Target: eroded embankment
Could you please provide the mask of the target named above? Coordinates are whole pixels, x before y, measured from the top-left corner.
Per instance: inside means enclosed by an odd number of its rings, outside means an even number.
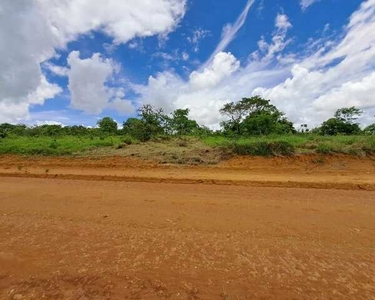
[[[373,157],[358,157],[338,155],[332,156],[304,155],[303,156],[267,158],[259,157],[236,157],[216,165],[207,166],[169,165],[164,165],[128,157],[38,157],[0,156],[0,177],[21,177],[77,180],[94,180],[140,182],[188,184],[206,184],[247,186],[290,187],[328,189],[363,190],[375,190],[375,161]]]

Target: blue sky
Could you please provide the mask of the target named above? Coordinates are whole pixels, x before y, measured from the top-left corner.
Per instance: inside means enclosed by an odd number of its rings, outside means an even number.
[[[72,0],[31,0],[24,6],[12,0],[5,0],[0,3],[0,39],[5,42],[0,45],[0,122],[24,123],[28,124],[59,123],[66,125],[78,124],[93,126],[102,116],[111,116],[120,123],[130,116],[135,116],[137,107],[146,103],[161,107],[168,113],[177,108],[190,108],[191,116],[201,124],[216,128],[222,119],[218,111],[224,103],[258,94],[272,101],[297,125],[304,123],[315,126],[332,115],[336,108],[355,105],[366,111],[361,121],[366,125],[375,121],[375,72],[375,0],[204,0],[154,0],[111,0],[104,2],[97,0],[76,1]]]

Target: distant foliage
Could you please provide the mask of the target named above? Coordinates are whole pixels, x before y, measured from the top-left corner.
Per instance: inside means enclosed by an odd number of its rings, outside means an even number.
[[[371,125],[370,125],[364,129],[364,133],[368,135],[375,135],[375,123]]]
[[[323,123],[320,128],[320,133],[323,135],[337,135],[341,134],[346,135],[355,135],[360,133],[361,131],[359,124],[353,123],[360,117],[363,112],[355,107],[350,107],[348,108],[342,108],[337,110],[334,115],[334,118],[331,118]]]
[[[240,101],[236,103],[232,102],[225,105],[220,111],[220,113],[230,119],[221,123],[223,128],[224,134],[231,135],[235,134],[239,136],[244,135],[264,135],[277,134],[294,133],[296,132],[292,123],[285,118],[283,113],[270,103],[270,100],[265,100],[258,96],[248,98],[244,98]]]
[[[143,142],[147,141],[155,137],[165,135],[197,135],[210,130],[205,127],[200,127],[196,121],[189,119],[189,109],[177,109],[169,115],[164,114],[163,110],[155,108],[150,105],[144,105],[138,110],[139,118],[129,118],[123,125],[123,132]]]
[[[142,142],[143,142],[147,141],[151,139],[152,133],[148,130],[146,125],[145,122],[139,119],[135,118],[129,118],[123,125],[123,133],[128,134],[133,137]]]
[[[181,135],[189,135],[194,134],[198,132],[200,127],[199,127],[198,123],[194,120],[189,119],[189,114],[190,110],[188,109],[177,109],[172,113],[170,118],[168,120],[168,124],[172,134]]]
[[[366,135],[375,135],[375,123],[362,130],[357,122],[363,111],[355,107],[346,107],[338,109],[331,118],[322,123],[319,127],[309,130],[307,124],[300,124],[297,132],[293,123],[286,118],[284,113],[269,101],[258,96],[244,98],[237,102],[226,103],[219,111],[225,120],[221,122],[221,129],[214,132],[209,127],[201,126],[194,119],[190,118],[190,112],[189,108],[175,110],[167,115],[162,109],[148,104],[141,106],[138,110],[138,116],[127,119],[123,124],[123,128],[118,130],[118,123],[110,117],[104,117],[97,122],[96,128],[91,128],[80,125],[68,126],[54,125],[28,126],[21,124],[12,124],[6,123],[0,124],[0,142],[15,137],[44,137],[54,139],[48,145],[48,150],[37,149],[36,152],[41,151],[60,151],[62,147],[60,143],[56,142],[58,138],[71,137],[86,138],[93,142],[97,140],[106,141],[108,137],[114,137],[129,141],[120,144],[123,146],[138,141],[145,142],[150,140],[161,141],[176,136],[194,136],[202,138],[211,137],[223,137],[235,140],[243,138],[249,139],[253,137],[257,138],[284,135],[289,136],[307,136]],[[273,144],[254,144],[244,146],[239,144],[234,152],[263,153],[267,155],[271,153],[292,153],[293,149],[286,144],[281,143]],[[331,152],[330,146],[322,144],[317,151],[323,153]],[[361,150],[370,152],[374,148],[372,144]]]
[[[97,125],[102,132],[108,134],[116,134],[117,132],[118,126],[116,121],[109,117],[105,117],[103,118],[97,122]]]

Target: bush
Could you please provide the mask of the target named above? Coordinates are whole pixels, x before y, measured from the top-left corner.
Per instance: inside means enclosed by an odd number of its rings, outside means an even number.
[[[370,140],[372,141],[368,141],[368,143],[362,147],[362,150],[367,153],[371,154],[375,153],[375,140]]]
[[[4,131],[0,131],[0,139],[5,138],[7,137],[7,133]]]
[[[290,143],[285,141],[271,142],[267,142],[261,141],[259,142],[253,142],[244,144],[234,143],[232,146],[232,151],[237,154],[240,155],[264,156],[274,156],[281,155],[286,156],[291,155],[295,153],[295,147]]]
[[[52,149],[57,149],[58,148],[58,144],[56,140],[53,140],[50,145],[49,147]]]
[[[134,142],[129,138],[125,138],[123,142],[123,143],[127,145],[130,145]]]
[[[330,145],[326,143],[323,143],[319,144],[316,150],[317,153],[325,154],[329,154],[335,152],[333,147]]]

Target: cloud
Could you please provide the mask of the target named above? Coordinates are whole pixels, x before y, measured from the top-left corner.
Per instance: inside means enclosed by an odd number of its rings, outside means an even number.
[[[269,61],[273,59],[276,55],[284,50],[288,44],[292,42],[291,38],[286,40],[288,29],[292,28],[292,24],[289,21],[288,17],[284,14],[278,14],[275,21],[275,26],[276,30],[273,34],[271,43],[267,43],[264,36],[258,41],[258,45],[259,49],[250,55],[250,59],[257,60],[258,61],[261,57],[263,61]],[[279,56],[278,58],[279,62],[283,62],[288,61],[293,57],[291,56],[287,57],[283,57]]]
[[[290,65],[291,71],[287,79],[274,87],[269,88],[259,87],[252,94],[259,94],[272,100],[284,110],[295,122],[308,123],[316,125],[331,115],[338,108],[354,104],[361,108],[366,109],[370,108],[373,102],[363,95],[374,93],[372,88],[375,56],[375,0],[369,0],[363,2],[359,9],[353,13],[345,30],[342,39],[336,41],[332,40],[321,39],[313,43],[315,50],[313,54],[295,61]]]
[[[192,72],[190,76],[190,84],[193,90],[197,90],[211,88],[216,86],[223,80],[229,76],[237,70],[240,66],[239,61],[230,53],[220,52],[215,56],[211,65],[206,68],[201,72],[197,71]]]
[[[137,102],[141,104],[151,104],[155,106],[161,107],[168,112],[172,111],[175,107],[175,102],[182,90],[186,89],[186,83],[176,74],[171,71],[164,71],[166,72],[159,73],[155,76],[150,76],[146,85],[140,85],[134,84],[130,86],[134,91],[138,95]]]
[[[300,5],[303,11],[304,10],[305,10],[310,6],[319,1],[321,0],[301,0]]]
[[[220,52],[215,56],[213,60],[205,69],[192,72],[189,77],[189,80],[185,81],[176,74],[170,71],[159,73],[155,76],[151,76],[146,85],[132,85],[134,92],[138,94],[137,102],[144,104],[148,103],[158,107],[161,107],[168,113],[178,108],[189,108],[191,117],[197,120],[200,124],[209,126],[212,128],[217,129],[222,117],[219,112],[220,108],[226,103],[232,101],[236,101],[249,94],[258,84],[267,82],[268,80],[272,81],[281,76],[285,77],[285,70],[277,69],[264,71],[258,68],[258,63],[242,69],[238,60],[230,53]]]
[[[96,53],[90,58],[84,59],[80,59],[80,54],[77,50],[70,53],[68,59],[68,63],[70,67],[68,74],[69,82],[68,87],[71,93],[71,104],[72,108],[84,111],[84,112],[92,114],[99,114],[106,108],[109,106],[118,110],[123,113],[132,112],[131,104],[123,99],[124,95],[123,91],[113,87],[108,86],[107,84],[112,75],[117,71],[117,66],[112,60],[102,58],[100,54]],[[114,103],[110,103],[111,99],[113,99]]]
[[[248,0],[246,5],[244,9],[240,15],[234,23],[235,24],[228,24],[224,26],[221,40],[214,51],[211,55],[210,57],[204,65],[205,68],[214,58],[218,53],[224,51],[227,47],[232,41],[235,37],[238,31],[241,29],[245,22],[250,9],[254,3],[256,1],[254,0]]]
[[[55,121],[51,120],[47,120],[43,121],[37,120],[36,123],[37,126],[48,125],[58,125],[62,127],[65,127],[66,125],[60,122]]]
[[[345,106],[355,105],[369,112],[363,122],[366,124],[374,121],[369,117],[375,113],[374,93],[375,77],[375,0],[367,0],[352,15],[342,34],[331,37],[325,35],[308,43],[302,53],[284,52],[291,40],[286,36],[291,25],[286,15],[279,15],[276,19],[272,42],[268,43],[266,37],[260,40],[258,51],[250,56],[249,61],[240,65],[238,61],[231,53],[218,52],[206,66],[191,73],[188,80],[184,80],[171,71],[160,73],[154,77],[150,77],[146,85],[137,86],[135,90],[139,95],[138,102],[143,103],[150,103],[170,111],[177,108],[190,108],[191,116],[201,124],[216,128],[222,119],[218,111],[224,103],[240,100],[243,96],[260,95],[273,101],[296,125],[306,123],[312,126],[318,125],[331,116],[336,109]]]
[[[113,38],[115,43],[119,44],[128,42],[135,37],[144,37],[167,33],[171,32],[179,21],[184,15],[186,8],[186,0],[156,0],[152,1],[140,0],[129,0],[125,1],[111,0],[107,0],[104,6],[101,0],[83,0],[79,1],[67,0],[36,0],[40,9],[51,22],[56,32],[65,45],[68,41],[75,40],[81,34],[85,34],[91,31],[100,31]]]
[[[188,53],[187,52],[183,52],[182,55],[182,60],[184,61],[188,61],[190,57]]]
[[[66,76],[67,76],[69,69],[65,67],[59,66],[47,61],[47,62],[42,63],[42,68],[51,72],[52,74],[63,77]]]
[[[182,59],[182,55],[180,55],[178,48],[170,53],[164,52],[156,52],[152,54],[152,57],[163,59],[165,61],[180,61],[178,60]]]
[[[341,106],[342,106],[344,102],[347,107],[354,106],[360,107],[364,109],[371,109],[375,108],[375,71],[369,75],[365,77],[358,81],[352,81],[346,82],[339,86],[331,90],[327,93],[321,96],[315,100],[313,104],[316,108],[320,110],[329,109],[334,110]]]
[[[100,0],[35,0],[25,1],[4,0],[0,2],[0,65],[0,121],[16,121],[21,118],[27,117],[29,105],[43,104],[41,89],[47,90],[40,64],[47,61],[56,55],[56,51],[65,50],[68,43],[77,39],[82,35],[95,31],[99,31],[114,39],[115,44],[125,43],[136,37],[146,37],[154,35],[165,35],[174,30],[186,11],[186,0],[129,0],[125,1],[113,0],[108,0],[104,6]],[[66,69],[48,63],[45,67],[55,74],[61,76],[65,75]],[[36,101],[35,93],[39,93]],[[53,86],[57,92],[57,87]]]
[[[135,108],[131,101],[122,99],[123,98],[116,98],[111,102],[109,104],[109,108],[113,108],[114,109],[120,113],[124,115],[128,115],[131,114],[135,112]]]
[[[12,123],[19,122],[22,120],[28,119],[29,117],[29,106],[27,102],[15,102],[11,100],[7,99],[3,99],[0,103],[0,123]]]
[[[48,28],[49,24],[42,14],[31,1],[24,2],[4,0],[0,4],[0,83],[0,122],[11,122],[28,117],[29,99],[36,104],[43,104],[44,100],[40,98],[42,86],[46,87],[46,81],[41,72],[39,63],[49,57],[54,56],[54,49],[52,45],[56,42],[56,38]]]
[[[42,75],[41,74],[40,83],[36,90],[27,96],[27,100],[28,104],[33,105],[43,105],[45,100],[49,99],[53,99],[54,97],[62,92],[62,88],[56,84],[52,84],[48,82],[44,75]]]
[[[291,23],[290,23],[288,18],[287,15],[283,14],[278,14],[275,21],[275,27],[282,31],[285,31],[292,27]]]
[[[199,28],[199,29],[194,30],[193,35],[188,37],[187,38],[188,42],[192,44],[193,46],[193,51],[195,52],[199,52],[199,45],[200,41],[206,38],[210,33],[210,31]]]

